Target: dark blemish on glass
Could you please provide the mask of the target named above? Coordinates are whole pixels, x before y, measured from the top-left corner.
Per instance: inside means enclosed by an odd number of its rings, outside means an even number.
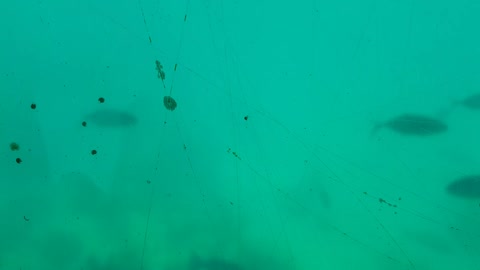
[[[398,205],[392,204],[388,202],[382,198],[379,198],[379,202],[382,203],[387,204],[388,206],[396,208],[397,206]]]
[[[12,151],[16,151],[20,149],[18,148],[20,148],[18,144],[14,142],[10,143],[10,148]]]
[[[156,60],[155,62],[156,66],[156,68],[158,75],[157,73],[158,79],[159,77],[162,81],[165,80],[165,72],[163,70],[163,65],[159,62],[161,61]]]
[[[171,111],[174,111],[176,109],[177,105],[176,101],[171,97],[169,96],[165,96],[164,99],[164,104],[165,108]]]

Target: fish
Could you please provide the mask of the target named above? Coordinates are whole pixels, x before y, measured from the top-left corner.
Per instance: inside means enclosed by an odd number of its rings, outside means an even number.
[[[439,119],[427,116],[416,114],[404,114],[393,118],[385,122],[376,125],[371,133],[376,133],[382,128],[388,128],[398,133],[405,135],[422,136],[426,136],[438,134],[448,131],[448,125]]]
[[[472,109],[480,110],[480,94],[475,94],[465,98],[462,100],[455,102],[456,103],[462,105],[467,108]]]
[[[450,114],[458,109],[458,107],[463,107],[472,110],[479,110],[480,112],[480,93],[476,94],[474,94],[466,97],[462,99],[454,100],[452,101],[450,105],[439,112],[439,116],[443,119],[449,116]]]
[[[210,258],[204,259],[199,256],[200,255],[194,254],[193,253],[190,260],[188,269],[191,270],[242,270],[242,268],[237,264],[218,258]]]
[[[116,109],[99,109],[87,115],[86,118],[89,122],[93,122],[96,125],[102,127],[116,127],[114,128],[123,127],[130,127],[136,125],[138,121],[136,116],[130,112]]]
[[[446,188],[447,193],[454,196],[458,197],[469,198],[480,198],[480,175],[469,175],[460,178],[450,183]]]

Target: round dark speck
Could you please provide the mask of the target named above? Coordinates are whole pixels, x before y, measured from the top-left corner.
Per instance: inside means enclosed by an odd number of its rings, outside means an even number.
[[[97,100],[101,103],[104,103],[105,101],[106,100],[102,97],[101,97]]]
[[[22,162],[21,158],[16,158],[16,161],[18,164],[22,163]]]
[[[18,144],[14,142],[10,143],[10,148],[12,151],[16,151],[20,149],[18,148],[20,148]]]
[[[85,121],[83,121],[82,124],[83,127],[86,127],[87,126],[87,122]]]
[[[248,115],[244,117],[244,120],[247,121],[248,119]]]
[[[92,155],[96,155],[97,154],[97,150],[92,150],[91,153]]]
[[[151,180],[147,180],[147,184],[151,184]]]
[[[36,104],[34,103],[31,104],[31,109],[35,110],[36,108]]]

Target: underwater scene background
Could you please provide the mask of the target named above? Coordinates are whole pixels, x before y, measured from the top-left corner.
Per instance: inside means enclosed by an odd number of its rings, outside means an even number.
[[[317,1],[217,1],[209,0],[29,1],[3,1],[0,5],[1,37],[0,64],[0,269],[144,270],[377,269],[480,269],[480,80],[479,1]]]

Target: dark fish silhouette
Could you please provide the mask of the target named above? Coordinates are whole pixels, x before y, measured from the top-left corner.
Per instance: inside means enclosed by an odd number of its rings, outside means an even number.
[[[472,109],[480,110],[480,94],[476,94],[469,96],[462,100],[456,102],[454,103],[462,105],[465,107]]]
[[[381,128],[388,128],[398,133],[406,135],[425,136],[437,134],[444,132],[448,130],[448,126],[443,122],[435,118],[430,117],[421,115],[413,114],[403,114],[387,121],[383,123],[379,124],[374,127],[373,132],[374,133],[378,132]]]
[[[438,114],[439,118],[443,119],[447,117],[453,112],[461,106],[462,107],[473,110],[479,110],[480,112],[480,92],[479,94],[475,94],[459,100],[455,100],[447,107],[438,112]]]
[[[190,261],[188,269],[191,270],[242,270],[242,268],[238,265],[232,262],[217,258],[212,258],[204,259],[195,254],[193,254],[190,260]]]
[[[128,127],[136,125],[137,121],[136,116],[126,111],[119,110],[113,109],[101,109],[87,115],[86,118],[89,122],[92,122],[97,125],[103,127]]]
[[[446,189],[449,194],[460,197],[469,198],[480,198],[480,175],[469,175],[471,176],[466,176],[459,179],[449,184]]]

